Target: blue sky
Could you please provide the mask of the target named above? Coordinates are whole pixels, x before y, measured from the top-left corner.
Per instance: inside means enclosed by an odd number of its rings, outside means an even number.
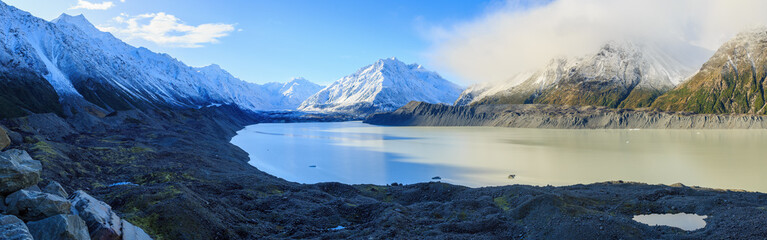
[[[7,3],[49,21],[64,12],[71,15],[84,14],[95,26],[115,32],[117,36],[135,46],[143,46],[157,52],[167,53],[192,66],[202,66],[214,63],[218,64],[243,80],[259,83],[276,81],[283,82],[299,76],[318,83],[328,84],[380,58],[396,57],[408,63],[417,62],[431,69],[430,64],[433,60],[426,56],[425,52],[432,47],[434,41],[430,35],[434,29],[453,25],[476,18],[504,4],[501,0],[467,1],[424,0],[419,1],[405,0],[368,1],[350,0],[316,1],[283,0],[277,1],[237,0],[223,1],[177,0],[3,0]],[[151,28],[129,28],[128,22],[133,19],[140,27],[158,16],[163,18],[167,24]],[[443,76],[461,84],[466,82],[448,71],[440,72]],[[165,37],[149,36],[153,34],[159,34]],[[191,36],[182,37],[191,33],[198,35]]]

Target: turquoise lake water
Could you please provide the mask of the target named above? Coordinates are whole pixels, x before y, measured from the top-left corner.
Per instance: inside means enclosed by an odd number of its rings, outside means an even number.
[[[767,130],[567,130],[476,127],[386,127],[369,125],[359,122],[337,122],[333,123],[275,123],[251,125],[242,130],[231,140],[250,154],[251,164],[261,170],[287,180],[301,183],[338,182],[353,184],[368,183],[375,184],[427,182],[438,176],[440,181],[474,187],[516,184],[547,185],[557,186],[618,180],[660,184],[682,183],[689,186],[697,186],[767,192],[767,135]]]

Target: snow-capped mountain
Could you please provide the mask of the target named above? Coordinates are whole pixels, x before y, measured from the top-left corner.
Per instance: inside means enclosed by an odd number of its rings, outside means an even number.
[[[519,74],[506,83],[495,83],[475,85],[463,92],[456,105],[472,104],[525,103],[534,103],[572,105],[591,105],[632,108],[649,106],[655,98],[672,88],[676,84],[691,76],[710,53],[707,49],[688,46],[675,46],[671,49],[650,44],[641,44],[625,41],[607,43],[594,54],[572,58],[555,58],[537,72]],[[684,54],[675,54],[674,50],[684,52]]]
[[[381,59],[372,64],[362,68],[355,73],[342,78],[310,97],[300,105],[299,110],[308,111],[335,112],[343,112],[359,114],[366,114],[384,111],[392,111],[412,101],[420,101],[432,103],[451,103],[457,98],[461,91],[459,86],[440,77],[437,73],[429,71],[417,64],[406,64],[394,58]]]
[[[759,27],[744,31],[722,45],[695,75],[672,90],[661,96],[653,103],[652,107],[667,111],[680,111],[701,113],[730,114],[734,113],[743,114],[767,114],[767,94],[764,90],[767,86],[767,28]]]
[[[196,68],[197,72],[203,75],[203,77],[214,82],[218,82],[222,84],[221,89],[229,93],[237,99],[241,98],[247,101],[257,100],[260,104],[257,110],[294,110],[305,100],[310,96],[323,88],[325,86],[318,85],[302,78],[295,78],[285,83],[272,82],[261,85],[246,82],[247,86],[239,85],[227,85],[227,83],[239,83],[243,81],[235,77],[215,63],[206,67]],[[246,91],[234,90],[231,88],[246,88]],[[248,96],[239,96],[244,93]]]
[[[278,82],[267,83],[263,85],[269,92],[280,94],[272,99],[277,100],[277,105],[281,106],[285,109],[297,109],[301,103],[324,88],[326,86],[319,85],[300,77],[291,80],[285,83],[276,83]]]
[[[29,96],[40,95],[49,100],[41,102],[36,99],[22,101],[14,100],[14,96],[3,95],[4,91],[0,91],[0,101],[13,103],[15,107],[10,111],[19,112],[58,112],[67,115],[82,111],[103,114],[116,110],[157,107],[192,108],[213,104],[232,104],[251,111],[292,108],[278,103],[284,101],[271,99],[269,94],[264,94],[265,87],[239,80],[217,67],[199,69],[188,66],[166,54],[155,53],[145,48],[136,48],[125,43],[108,33],[101,32],[82,16],[63,15],[49,22],[1,2],[0,3],[0,75],[9,80],[2,84],[15,89],[27,91]],[[294,107],[297,100],[287,97]],[[30,86],[42,89],[28,89]],[[57,102],[49,101],[57,98]]]

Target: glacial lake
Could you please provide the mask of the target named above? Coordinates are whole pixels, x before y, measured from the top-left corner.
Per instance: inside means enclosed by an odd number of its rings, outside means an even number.
[[[298,183],[339,182],[351,184],[387,184],[395,182],[408,184],[420,182],[439,181],[474,187],[520,184],[557,186],[618,180],[660,184],[681,183],[692,186],[767,192],[767,130],[657,130],[643,129],[621,130],[583,130],[527,129],[480,127],[387,127],[370,125],[359,122],[337,122],[333,123],[269,123],[246,126],[231,141],[250,154],[250,164],[270,174]]]

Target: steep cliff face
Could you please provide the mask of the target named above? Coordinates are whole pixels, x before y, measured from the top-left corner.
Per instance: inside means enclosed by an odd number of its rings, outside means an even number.
[[[675,114],[644,110],[638,111],[615,109],[610,109],[605,107],[546,105],[541,104],[454,106],[416,102],[412,102],[392,113],[380,113],[369,116],[364,122],[379,125],[412,126],[482,126],[528,128],[585,129],[631,129],[635,128],[650,129],[767,129],[767,117],[763,116],[743,115],[729,115]]]
[[[698,66],[694,60],[679,58],[664,51],[661,47],[649,44],[638,44],[630,42],[612,42],[605,45],[595,54],[576,58],[560,58],[552,60],[547,66],[532,74],[518,85],[499,91],[496,87],[478,95],[477,90],[465,91],[462,100],[459,104],[519,104],[528,103],[566,105],[587,105],[628,108],[648,107],[654,99],[694,72]],[[687,50],[697,57],[706,54],[704,49],[692,48]],[[467,95],[477,95],[473,100],[467,102]]]
[[[767,74],[767,29],[761,28],[741,33],[720,47],[717,51],[702,67],[698,73],[682,84],[657,99],[652,106],[659,109],[669,111],[687,111],[699,113],[737,113],[766,114],[765,104],[767,97],[764,90],[767,85],[765,78]]]

